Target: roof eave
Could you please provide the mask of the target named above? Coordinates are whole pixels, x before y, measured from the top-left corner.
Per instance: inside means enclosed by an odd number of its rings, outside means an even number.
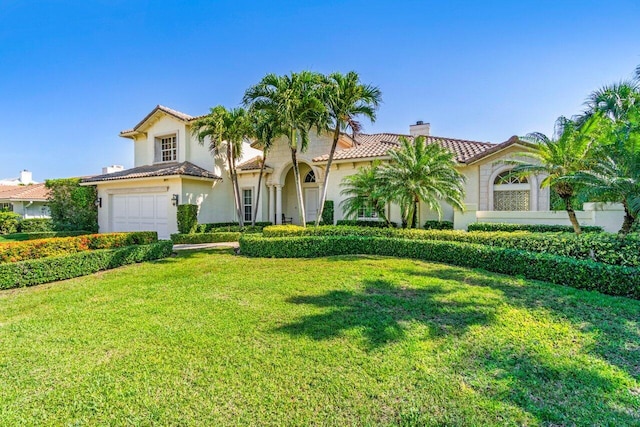
[[[136,182],[153,180],[162,179],[186,179],[204,181],[218,181],[223,179],[220,177],[202,177],[190,175],[178,174],[171,175],[166,175],[143,177],[124,178],[108,179],[97,181],[80,182],[80,186],[87,186],[103,184],[117,182],[115,183],[126,182]]]

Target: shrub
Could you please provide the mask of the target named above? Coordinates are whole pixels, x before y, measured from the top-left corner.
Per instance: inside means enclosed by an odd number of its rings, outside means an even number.
[[[20,242],[13,242],[0,245],[0,263],[13,263],[26,260],[33,259],[67,255],[73,253],[98,249],[109,249],[134,245],[143,245],[157,242],[157,232],[132,232],[130,233],[114,233],[85,235],[74,237],[31,240]]]
[[[8,235],[4,235],[2,239],[9,240],[20,241],[40,239],[48,238],[80,236],[81,235],[91,234],[90,232],[84,231],[70,231],[62,232],[49,231],[45,232],[16,233]]]
[[[198,224],[196,231],[198,233],[229,232],[237,232],[256,233],[260,233],[264,227],[272,225],[272,222],[256,222],[256,226],[247,225],[240,227],[238,223],[232,222],[228,222],[224,223],[218,223]]]
[[[268,238],[255,235],[243,235],[240,239],[240,248],[243,255],[258,257],[299,258],[355,254],[378,255],[411,258],[444,263],[473,268],[481,268],[489,271],[540,280],[587,290],[596,290],[603,293],[640,299],[640,269],[627,267],[608,265],[587,260],[581,260],[549,254],[532,252],[460,242],[422,240],[418,241],[408,239],[352,236],[317,236]]]
[[[198,224],[197,222],[198,206],[191,204],[184,204],[177,207],[177,226],[180,233],[186,234],[195,233]]]
[[[523,224],[501,223],[479,223],[470,223],[468,226],[468,231],[496,231],[513,232],[518,231],[541,232],[569,232],[573,233],[574,231],[572,226],[558,225],[534,224]],[[603,232],[603,228],[598,226],[582,226],[581,228],[584,233]]]
[[[168,257],[172,252],[172,241],[162,241],[145,245],[130,246],[114,249],[109,249],[75,253],[57,257],[38,259],[6,264],[0,264],[0,289],[7,289],[11,288],[29,286],[86,275],[103,270],[112,269],[123,265],[163,258]]]
[[[606,233],[589,233],[578,236],[573,233],[541,233],[519,232],[469,232],[449,230],[384,229],[338,226],[327,226],[307,228],[289,225],[266,227],[263,231],[264,237],[321,236],[352,236],[375,237],[392,237],[416,240],[428,240],[455,241],[537,252],[548,253],[580,259],[590,259],[595,261],[613,265],[634,266],[640,266],[640,234],[630,234],[626,238],[622,238],[616,234]]]
[[[325,200],[323,210],[322,216],[321,223],[327,225],[333,225],[334,223],[334,202],[331,200]]]
[[[18,231],[23,233],[46,232],[53,232],[53,221],[49,218],[33,218],[31,219],[24,219],[20,221],[18,227]]]
[[[424,229],[446,230],[453,230],[453,226],[454,226],[453,222],[449,221],[427,220],[424,225]]]
[[[213,233],[183,234],[171,234],[171,240],[176,244],[194,244],[207,243],[230,242],[237,242],[242,234],[239,232],[215,232]]]
[[[80,186],[81,179],[77,178],[47,180],[45,185],[50,191],[48,205],[51,213],[51,217],[55,231],[66,231],[87,230],[93,232],[98,232],[97,209],[95,202],[97,195],[97,191],[95,186]]]
[[[16,233],[18,229],[18,225],[20,217],[18,214],[11,212],[0,212],[0,235]]]
[[[352,226],[365,227],[380,228],[384,228],[397,227],[397,224],[393,222],[387,223],[383,221],[365,220],[346,220],[338,220],[336,223],[337,226]]]

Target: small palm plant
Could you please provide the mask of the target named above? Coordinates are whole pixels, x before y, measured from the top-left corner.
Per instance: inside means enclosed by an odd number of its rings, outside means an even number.
[[[344,177],[340,185],[343,187],[340,194],[347,197],[342,200],[340,204],[346,218],[358,218],[361,213],[365,213],[365,217],[375,217],[390,224],[386,213],[387,198],[386,197],[382,179],[380,175],[380,163],[376,161],[371,166],[360,168],[357,173]]]
[[[456,163],[453,153],[436,144],[429,144],[425,137],[421,136],[412,141],[408,138],[400,137],[400,148],[387,152],[391,158],[388,164],[383,165],[380,176],[384,185],[384,191],[388,198],[400,205],[404,224],[409,228],[417,226],[416,220],[419,215],[419,206],[422,201],[441,218],[442,214],[441,202],[445,202],[462,211],[464,210],[464,202],[465,194],[464,187],[465,177],[456,168]]]

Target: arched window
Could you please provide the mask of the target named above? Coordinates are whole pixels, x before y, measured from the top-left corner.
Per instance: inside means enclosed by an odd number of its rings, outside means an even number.
[[[304,181],[306,183],[315,183],[316,181],[315,175],[313,171],[313,169],[306,174]]]
[[[521,177],[510,175],[511,171],[507,170],[497,175],[493,183],[494,204],[493,207],[495,211],[529,211],[530,207],[531,191],[528,179],[525,177]]]

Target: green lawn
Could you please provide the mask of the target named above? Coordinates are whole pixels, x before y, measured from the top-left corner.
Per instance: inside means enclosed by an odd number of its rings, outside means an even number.
[[[0,292],[0,425],[194,425],[462,425],[466,426],[501,425],[640,425],[640,302],[432,263],[376,257],[340,257],[305,260],[253,259],[235,256],[227,250],[182,253],[179,257],[33,288]]]

